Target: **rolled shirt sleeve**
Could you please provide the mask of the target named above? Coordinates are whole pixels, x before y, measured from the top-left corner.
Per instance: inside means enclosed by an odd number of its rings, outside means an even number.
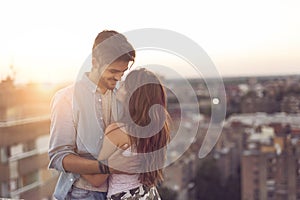
[[[62,161],[65,156],[71,154],[76,154],[75,150],[76,148],[76,129],[72,109],[72,105],[73,87],[69,86],[69,87],[63,89],[57,92],[53,98],[51,102],[51,113],[50,138],[48,154],[50,159],[49,168],[53,168],[59,171],[66,172],[63,167]]]

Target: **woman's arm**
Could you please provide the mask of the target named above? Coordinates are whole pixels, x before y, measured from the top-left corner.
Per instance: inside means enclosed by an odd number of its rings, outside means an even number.
[[[81,177],[85,179],[87,181],[94,187],[100,187],[107,179],[109,175],[99,174],[90,175],[86,174],[87,175],[81,175]]]
[[[118,124],[110,124],[112,125],[108,126],[105,132],[105,135],[102,148],[98,157],[98,160],[104,160],[108,158],[121,146],[128,142],[127,139],[127,135],[124,135],[124,132],[119,129],[117,125]],[[88,174],[90,175],[80,175],[85,179],[89,182],[89,183],[95,187],[99,187],[100,186],[105,182],[109,175],[110,174],[96,174],[92,175]]]

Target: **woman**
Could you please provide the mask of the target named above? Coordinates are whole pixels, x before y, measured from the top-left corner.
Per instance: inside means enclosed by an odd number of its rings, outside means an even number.
[[[170,138],[169,121],[169,115],[166,110],[166,94],[164,89],[158,78],[151,72],[145,69],[131,71],[117,93],[117,97],[123,104],[124,110],[124,114],[120,121],[109,125],[106,130],[103,146],[98,159],[101,160],[107,159],[112,153],[125,144],[131,145],[123,154],[137,154],[141,163],[141,168],[137,174],[85,175],[81,175],[94,186],[100,186],[108,178],[109,185],[107,198],[112,200],[119,199],[146,199],[152,200],[160,198],[155,186],[163,180],[163,175],[162,170],[166,156],[166,146]]]

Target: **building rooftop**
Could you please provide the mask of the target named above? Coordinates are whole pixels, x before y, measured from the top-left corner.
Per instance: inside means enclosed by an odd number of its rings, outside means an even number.
[[[7,127],[9,127],[19,125],[31,123],[42,121],[49,120],[50,118],[50,116],[48,115],[42,115],[42,116],[26,118],[24,119],[13,120],[7,121],[0,121],[0,128]]]
[[[274,114],[258,113],[254,113],[238,114],[234,114],[230,116],[227,120],[225,125],[230,124],[233,122],[240,122],[246,125],[253,126],[257,127],[256,126],[268,124],[272,123],[289,124],[292,126],[299,127],[300,125],[299,123],[300,119],[300,114],[287,114],[283,112]]]

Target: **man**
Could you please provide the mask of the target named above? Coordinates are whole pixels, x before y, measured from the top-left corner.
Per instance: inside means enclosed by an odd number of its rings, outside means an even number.
[[[105,127],[115,120],[114,117],[118,112],[118,108],[113,91],[117,83],[129,67],[129,63],[134,61],[135,55],[135,51],[132,46],[127,40],[125,36],[115,31],[108,31],[107,30],[99,33],[94,42],[92,54],[92,67],[89,73],[84,74],[80,81],[57,92],[54,97],[51,104],[51,119],[49,153],[50,161],[49,168],[53,168],[61,172],[54,194],[55,199],[105,199],[106,195],[107,187],[106,183],[97,189],[80,177],[80,174],[109,173],[114,173],[114,168],[120,169],[129,168],[133,165],[129,157],[122,157],[120,151],[107,161],[99,163],[96,159],[102,146],[102,142]],[[108,161],[110,169],[106,166]]]

